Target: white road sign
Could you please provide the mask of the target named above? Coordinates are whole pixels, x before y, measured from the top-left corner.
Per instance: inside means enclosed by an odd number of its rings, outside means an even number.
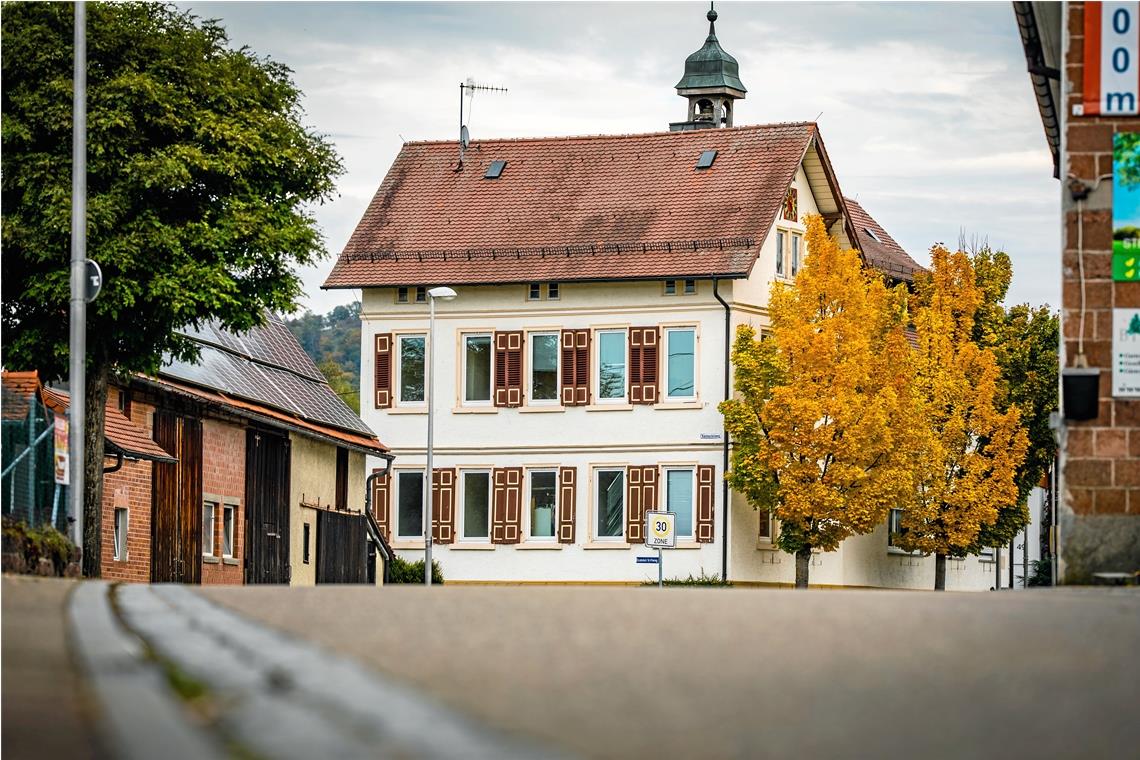
[[[647,522],[645,546],[649,548],[675,548],[676,544],[675,521],[675,514],[671,512],[650,511],[646,513]]]

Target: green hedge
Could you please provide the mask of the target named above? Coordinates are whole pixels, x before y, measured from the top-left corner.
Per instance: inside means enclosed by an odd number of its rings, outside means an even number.
[[[395,584],[423,584],[425,572],[423,560],[408,562],[394,555],[388,569],[388,583]],[[438,561],[432,561],[432,584],[444,584],[444,579]]]

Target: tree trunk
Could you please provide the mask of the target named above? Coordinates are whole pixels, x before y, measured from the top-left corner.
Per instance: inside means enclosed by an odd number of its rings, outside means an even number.
[[[935,558],[935,590],[945,591],[946,571],[947,555],[943,553],[936,553]]]
[[[105,408],[108,392],[109,368],[104,364],[88,367],[86,383],[84,446],[84,469],[83,564],[83,576],[90,578],[101,577],[102,497],[103,485]],[[77,399],[72,399],[71,403],[76,403]]]
[[[796,561],[795,589],[804,589],[808,588],[808,583],[811,555],[811,547],[798,550],[795,555]]]

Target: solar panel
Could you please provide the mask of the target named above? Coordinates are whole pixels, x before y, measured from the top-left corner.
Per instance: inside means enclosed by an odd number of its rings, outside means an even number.
[[[696,166],[697,169],[706,169],[711,167],[717,155],[717,150],[706,150],[701,153]]]
[[[484,178],[489,179],[496,179],[500,177],[505,167],[507,162],[503,160],[495,160],[490,163],[485,173]]]

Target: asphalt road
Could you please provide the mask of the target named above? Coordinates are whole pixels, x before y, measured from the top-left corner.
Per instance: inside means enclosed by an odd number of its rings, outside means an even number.
[[[909,592],[539,587],[441,587],[202,588],[199,594],[243,614],[363,663],[489,725],[573,753],[596,757],[947,757],[1120,758],[1140,748],[1140,659],[1140,595],[1132,590],[1052,590],[972,594]]]

